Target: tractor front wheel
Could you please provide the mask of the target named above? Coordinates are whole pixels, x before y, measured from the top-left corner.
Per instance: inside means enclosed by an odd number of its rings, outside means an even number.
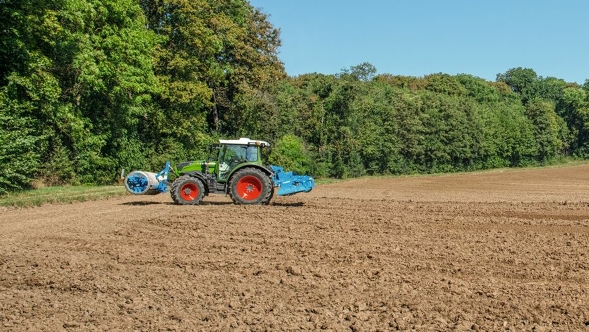
[[[268,204],[273,194],[273,188],[271,178],[259,169],[251,168],[246,168],[238,171],[232,178],[230,184],[229,192],[232,199],[235,204],[247,204],[251,205],[258,204]]]
[[[204,196],[205,192],[204,186],[201,180],[195,177],[192,177],[187,175],[183,175],[176,179],[172,184],[170,193],[173,200],[176,204],[183,205],[195,205],[199,204]]]

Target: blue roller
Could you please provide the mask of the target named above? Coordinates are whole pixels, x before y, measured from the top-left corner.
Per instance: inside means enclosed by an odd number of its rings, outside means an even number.
[[[155,179],[155,174],[152,175],[146,172],[134,171],[127,176],[125,180],[125,184],[128,191],[131,193],[139,195],[148,193],[151,187],[150,182],[150,178]]]
[[[276,194],[280,196],[285,196],[294,194],[302,192],[309,192],[313,189],[315,185],[314,180],[311,176],[301,175],[296,175],[291,171],[285,172],[283,167],[272,165],[271,166],[273,172],[272,179],[275,186],[279,188]]]
[[[150,195],[167,192],[168,186],[168,175],[171,168],[170,164],[168,161],[163,170],[156,174],[156,173],[141,171],[133,171],[126,176],[124,181],[126,189],[131,193],[137,195]]]

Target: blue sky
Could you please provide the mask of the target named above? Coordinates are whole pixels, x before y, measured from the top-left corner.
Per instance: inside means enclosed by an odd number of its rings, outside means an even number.
[[[293,76],[308,73],[336,74],[347,68],[366,62],[373,63],[379,74],[386,73],[397,75],[422,76],[434,73],[460,74],[465,72],[494,82],[497,74],[516,67],[533,68],[539,76],[550,76],[582,84],[589,78],[589,1],[585,0],[337,0],[249,0],[250,4],[268,14],[273,26],[281,29],[280,59],[284,62],[287,73]]]

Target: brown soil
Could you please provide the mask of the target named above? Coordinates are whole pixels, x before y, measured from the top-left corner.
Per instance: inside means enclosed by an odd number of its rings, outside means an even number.
[[[275,197],[271,206],[236,206],[225,196],[209,196],[201,206],[175,206],[168,195],[128,196],[109,200],[0,212],[0,330],[13,331],[48,330],[148,331],[167,330],[197,331],[330,330],[337,331],[440,330],[589,330],[589,165],[571,167],[393,179],[363,179],[318,186],[311,193],[285,197]]]

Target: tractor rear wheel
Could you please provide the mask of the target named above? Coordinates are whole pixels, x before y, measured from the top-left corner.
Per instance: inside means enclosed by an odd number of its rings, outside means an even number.
[[[247,204],[251,205],[258,204],[268,204],[273,194],[273,189],[272,182],[268,175],[258,169],[252,168],[246,168],[236,172],[236,173],[232,178],[230,184],[229,192],[232,199],[235,204]]]
[[[183,205],[195,205],[199,204],[202,200],[204,196],[205,192],[204,186],[201,180],[195,177],[192,177],[187,175],[183,175],[176,179],[172,184],[170,193],[173,200],[176,204]]]

